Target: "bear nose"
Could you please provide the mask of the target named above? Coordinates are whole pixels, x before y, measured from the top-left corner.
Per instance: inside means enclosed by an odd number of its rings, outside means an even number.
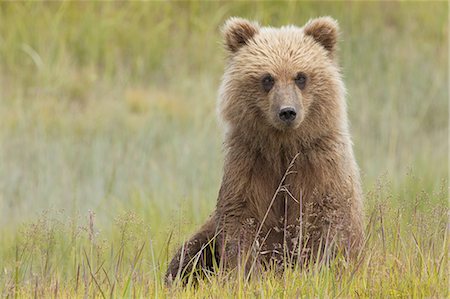
[[[279,113],[279,117],[282,121],[287,122],[291,122],[296,118],[296,114],[297,114],[295,109],[291,107],[284,107],[286,108],[282,108]]]

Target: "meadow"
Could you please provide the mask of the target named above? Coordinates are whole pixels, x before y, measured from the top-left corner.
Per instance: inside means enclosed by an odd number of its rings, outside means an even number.
[[[449,297],[448,166],[449,31],[448,2],[118,2],[0,2],[0,297],[206,297],[210,298],[387,297]],[[162,279],[168,260],[178,245],[203,222],[214,208],[222,171],[222,130],[217,119],[215,105],[225,57],[219,27],[230,16],[246,17],[267,25],[303,24],[310,18],[329,14],[338,20],[342,31],[339,56],[348,92],[348,110],[356,155],[361,171],[364,189],[367,239],[364,258],[352,263],[337,260],[325,265],[319,262],[306,270],[288,270],[282,277],[273,272],[246,282],[241,276],[211,276],[197,286],[166,288]]]

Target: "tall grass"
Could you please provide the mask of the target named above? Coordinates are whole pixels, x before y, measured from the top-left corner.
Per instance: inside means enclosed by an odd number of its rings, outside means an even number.
[[[448,233],[447,229],[448,195],[448,4],[444,2],[419,3],[263,2],[259,3],[182,2],[178,3],[2,2],[0,6],[0,269],[0,291],[3,296],[80,296],[208,296],[213,297],[260,296],[273,297],[324,296],[328,297],[407,296],[448,297]],[[216,120],[215,101],[224,61],[219,28],[225,19],[233,15],[255,19],[266,25],[302,24],[312,17],[329,14],[339,21],[341,28],[340,58],[348,91],[348,105],[356,154],[363,175],[368,239],[366,258],[359,264],[334,264],[326,267],[316,266],[306,271],[289,271],[282,278],[270,273],[247,284],[232,277],[215,277],[199,285],[197,291],[163,288],[161,278],[169,254],[212,212],[220,183],[222,162],[221,131]]]

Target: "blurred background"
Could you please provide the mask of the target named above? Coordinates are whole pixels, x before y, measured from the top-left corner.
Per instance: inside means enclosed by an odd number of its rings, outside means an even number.
[[[223,154],[221,150],[222,131],[218,124],[215,105],[225,57],[219,28],[229,16],[239,16],[258,21],[263,25],[279,26],[287,24],[303,25],[310,18],[328,14],[337,19],[341,27],[340,60],[348,92],[348,108],[356,155],[361,169],[368,210],[372,204],[371,192],[380,191],[387,204],[409,211],[430,204],[446,204],[448,195],[448,4],[444,2],[357,3],[307,2],[278,2],[149,2],[145,3],[37,2],[0,3],[0,243],[12,247],[23,224],[44,214],[58,214],[62,222],[69,220],[84,222],[89,212],[95,216],[96,226],[105,234],[112,233],[118,218],[129,216],[148,226],[157,246],[173,231],[177,243],[203,221],[214,207],[221,178]],[[436,196],[424,202],[420,197],[421,192],[443,192],[444,196]]]

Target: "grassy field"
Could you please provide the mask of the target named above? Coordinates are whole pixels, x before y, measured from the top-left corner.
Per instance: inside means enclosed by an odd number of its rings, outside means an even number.
[[[448,65],[448,6],[446,2],[415,3],[267,2],[250,3],[192,2],[162,3],[1,2],[0,7],[0,296],[5,297],[244,297],[449,297],[448,232]],[[202,223],[213,209],[220,183],[223,154],[221,150],[222,134],[215,112],[217,91],[224,64],[219,27],[228,16],[241,16],[256,20],[266,25],[303,24],[310,18],[329,14],[339,21],[341,28],[340,58],[348,91],[348,106],[357,159],[363,176],[367,232],[365,259],[350,264],[337,260],[328,265],[317,264],[304,271],[289,271],[281,277],[273,273],[246,282],[238,276],[213,277],[196,287],[166,289],[161,282],[167,260],[179,244]]]

